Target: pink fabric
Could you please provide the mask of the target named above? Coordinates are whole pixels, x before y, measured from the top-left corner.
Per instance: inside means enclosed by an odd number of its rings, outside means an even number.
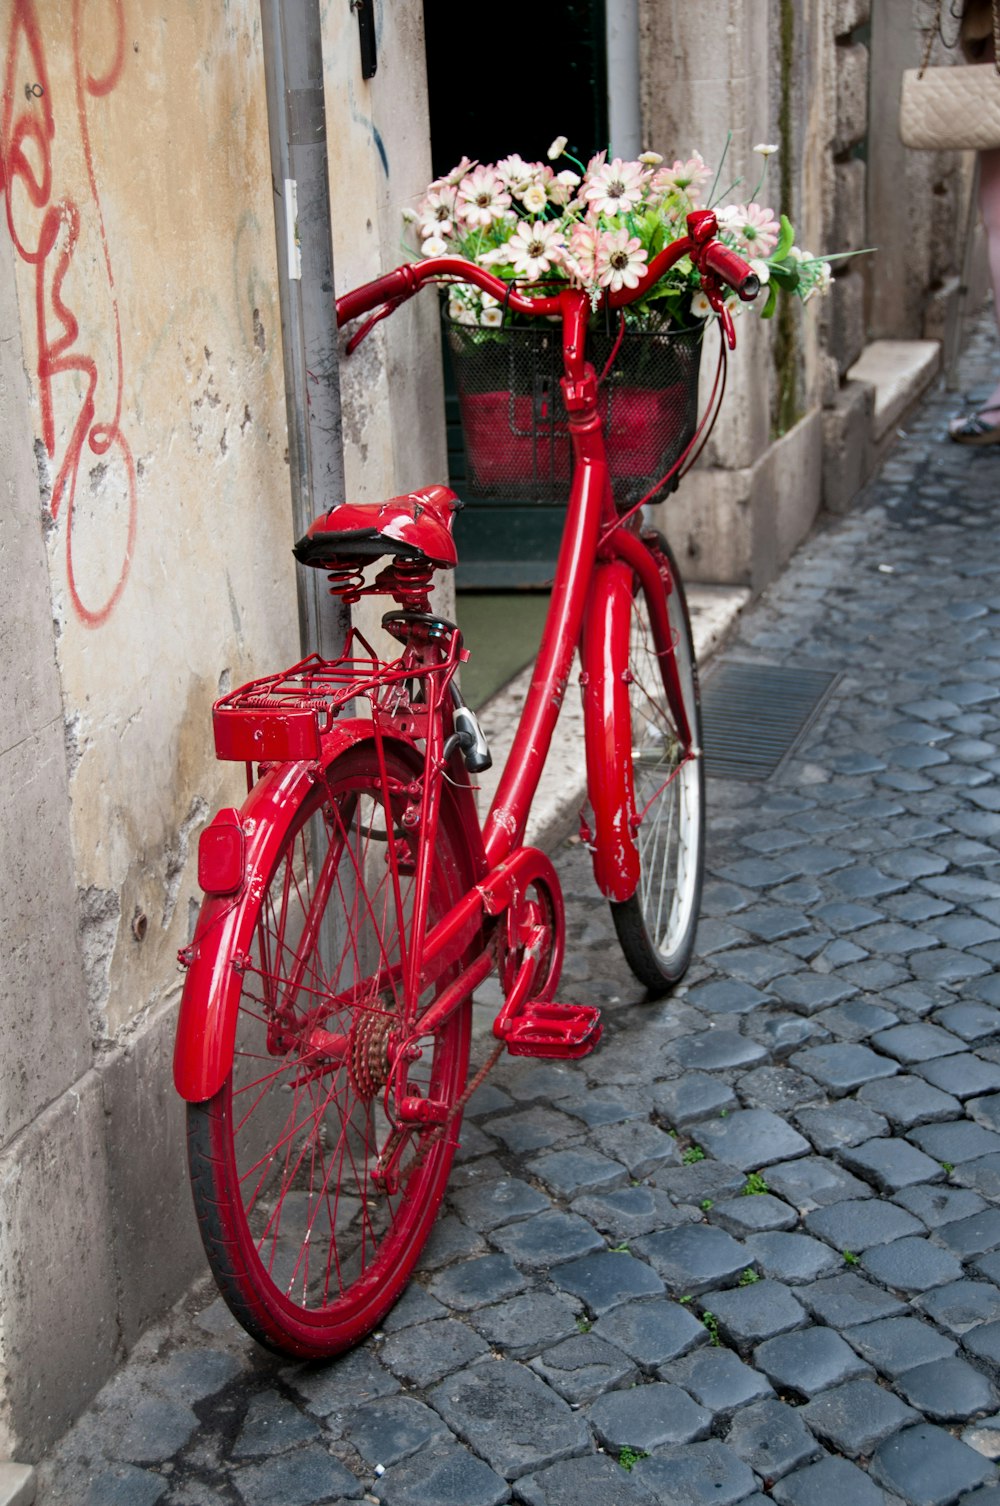
[[[565,420],[555,426],[551,443],[544,427],[537,441],[532,430],[532,397],[515,395],[512,406],[509,391],[463,394],[461,408],[466,448],[472,482],[480,489],[534,479],[569,482],[571,471],[571,445]],[[661,389],[615,386],[611,406],[611,423],[608,429],[608,392],[601,390],[599,408],[607,437],[612,480],[647,476],[652,483],[664,466],[664,456],[677,452],[687,413],[688,387],[681,382]],[[545,415],[538,421],[545,426]]]

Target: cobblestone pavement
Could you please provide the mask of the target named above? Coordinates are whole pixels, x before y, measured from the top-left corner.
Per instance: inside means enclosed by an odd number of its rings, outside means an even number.
[[[561,996],[606,1006],[606,1038],[594,1057],[572,1065],[504,1061],[473,1100],[447,1204],[411,1289],[372,1341],[329,1367],[286,1364],[251,1345],[205,1286],[151,1333],[40,1472],[43,1506],[306,1506],[364,1499],[390,1506],[653,1506],[899,1506],[998,1506],[1000,1438],[1000,876],[1000,453],[963,451],[940,442],[948,403],[939,395],[925,406],[856,513],[818,533],[743,623],[726,657],[841,671],[834,697],[784,770],[766,784],[712,780],[708,883],[696,965],[672,999],[649,1004],[625,971],[579,844],[564,844],[558,863],[570,904],[571,945]]]

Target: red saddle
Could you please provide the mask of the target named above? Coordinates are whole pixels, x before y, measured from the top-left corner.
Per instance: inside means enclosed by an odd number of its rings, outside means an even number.
[[[450,489],[442,485],[432,485],[423,489],[377,503],[341,503],[314,519],[305,536],[294,545],[293,554],[303,564],[327,570],[345,559],[363,566],[386,554],[411,559],[421,559],[440,567],[454,567],[458,558],[452,532],[454,514],[463,505]]]

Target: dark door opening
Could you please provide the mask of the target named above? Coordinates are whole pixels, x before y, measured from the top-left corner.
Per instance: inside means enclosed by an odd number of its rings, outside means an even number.
[[[490,163],[517,152],[527,160],[544,160],[549,143],[560,134],[568,137],[570,152],[582,162],[607,145],[608,134],[604,0],[538,0],[526,6],[476,7],[463,0],[424,0],[432,157],[435,176],[445,175],[464,156]],[[457,579],[458,588],[498,591],[542,587],[552,577],[564,513],[564,504],[464,496],[467,504],[456,523],[460,562]],[[461,497],[466,473],[457,398],[446,355],[445,374],[450,482]]]
[[[436,176],[446,173],[465,155],[481,161],[496,161],[516,151],[528,160],[543,160],[548,145],[558,134],[569,137],[569,150],[583,162],[607,144],[605,0],[536,0],[533,4],[477,7],[466,0],[424,0],[433,169]]]

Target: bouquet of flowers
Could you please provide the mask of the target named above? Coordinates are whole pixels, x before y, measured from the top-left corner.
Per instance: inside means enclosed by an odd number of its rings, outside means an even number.
[[[761,312],[765,319],[773,313],[779,290],[806,300],[830,286],[830,263],[798,248],[790,221],[756,202],[774,146],[762,144],[753,149],[764,159],[759,182],[746,202],[721,203],[741,185],[716,198],[719,177],[696,152],[669,165],[655,152],[644,152],[636,161],[609,160],[602,150],[585,166],[566,153],[566,138],[558,137],[548,149],[548,162],[526,162],[516,153],[490,165],[464,159],[448,174],[434,181],[415,207],[403,213],[413,240],[410,250],[422,256],[460,255],[519,285],[520,292],[551,292],[562,283],[586,289],[595,307],[604,291],[635,287],[649,262],[665,246],[687,233],[686,214],[702,205],[703,194],[718,215],[720,240],[745,258],[768,290]],[[669,322],[683,328],[713,312],[691,260],[685,257],[641,300],[627,309],[628,324],[639,329]],[[458,283],[450,290],[449,317],[453,322],[489,329],[503,325],[503,310],[497,298]],[[742,306],[731,294],[734,310]]]

